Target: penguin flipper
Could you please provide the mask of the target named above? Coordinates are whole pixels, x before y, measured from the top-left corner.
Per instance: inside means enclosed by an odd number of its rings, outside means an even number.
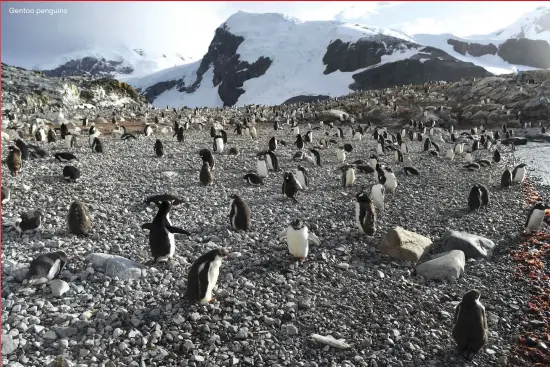
[[[172,233],[176,233],[180,234],[191,235],[191,233],[183,229],[177,227],[166,225],[165,224],[165,228]]]
[[[210,268],[210,264],[208,261],[206,264],[205,262],[203,269],[199,272],[198,276],[198,280],[199,300],[201,300],[206,296],[208,285],[208,275]]]
[[[316,244],[316,245],[320,245],[320,241],[319,239],[314,233],[310,232],[308,235],[308,240]]]
[[[144,223],[143,225],[142,223],[141,229],[145,229],[150,230],[152,229],[152,223]]]

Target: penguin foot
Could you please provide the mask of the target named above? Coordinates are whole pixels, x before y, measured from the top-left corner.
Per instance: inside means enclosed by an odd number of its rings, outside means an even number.
[[[302,261],[302,263],[307,259],[304,257],[300,257],[302,258],[298,258],[301,263]]]
[[[216,299],[216,297],[212,297],[208,302],[210,304],[214,303]]]

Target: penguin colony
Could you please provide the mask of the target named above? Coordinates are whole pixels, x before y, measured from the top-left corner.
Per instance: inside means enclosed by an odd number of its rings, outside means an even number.
[[[342,189],[355,206],[355,222],[358,233],[367,239],[377,233],[377,223],[399,190],[398,181],[412,180],[424,173],[408,164],[410,154],[422,154],[428,159],[442,159],[455,165],[458,172],[462,170],[474,172],[492,165],[502,165],[503,172],[501,182],[494,185],[504,189],[511,189],[525,180],[527,171],[525,163],[510,167],[502,153],[508,149],[499,144],[498,134],[479,128],[457,138],[456,132],[432,128],[429,134],[422,122],[411,121],[395,134],[386,129],[373,126],[368,122],[359,124],[346,117],[340,119],[350,124],[349,133],[342,128],[317,120],[318,126],[299,124],[297,116],[313,110],[307,103],[291,113],[285,112],[273,126],[273,130],[286,132],[290,145],[272,135],[261,147],[264,136],[255,127],[263,113],[247,108],[248,117],[242,122],[235,122],[234,134],[246,136],[259,144],[259,152],[255,153],[253,170],[242,172],[243,184],[258,187],[274,180],[281,183],[282,205],[292,205],[299,209],[300,200],[308,200],[306,191],[318,189],[311,177],[311,172],[335,160],[339,166],[335,167],[335,185]],[[169,217],[173,206],[182,204],[184,200],[169,194],[146,197],[145,204],[155,204],[158,213],[149,222],[140,225],[148,234],[151,265],[170,260],[178,252],[177,235],[193,236],[192,233],[180,227],[185,225],[184,220],[174,225]],[[453,320],[452,336],[456,343],[459,354],[469,360],[487,343],[488,331],[487,318],[477,290],[469,290],[457,306]],[[221,265],[228,257],[228,249],[216,248],[198,256],[189,269],[185,294],[188,300],[204,305],[215,301],[214,290],[219,278]],[[224,168],[219,164],[220,156],[239,156],[242,150],[232,146],[226,130],[227,123],[215,123],[210,128],[211,146],[194,153],[201,163],[198,167],[198,181],[206,188],[216,185],[214,173]],[[308,226],[307,220],[296,218],[288,223],[278,223],[282,228],[277,240],[285,241],[290,255],[302,262],[306,261],[310,252],[310,243],[319,249],[323,242]],[[40,255],[31,262],[26,283],[40,286],[59,276],[70,258],[64,250]],[[80,153],[77,135],[64,124],[59,129],[64,151],[54,153],[53,159],[63,163],[62,177],[73,184],[82,179],[77,156],[70,151]],[[237,189],[228,195],[228,226],[234,231],[249,231],[254,227],[253,199],[250,195],[240,196]],[[19,138],[9,148],[5,163],[14,180],[24,175],[26,161],[47,157],[48,153],[38,146],[29,144]],[[145,125],[141,134],[131,134],[122,126],[116,130],[121,140],[151,139],[151,152],[160,162],[170,151],[170,144],[164,144],[159,123]],[[87,235],[95,230],[85,203],[74,201],[68,211],[67,224],[70,234]],[[27,232],[40,230],[44,224],[45,214],[41,209],[36,209],[21,214],[13,226],[20,236]],[[490,210],[490,188],[475,182],[468,195],[467,206],[471,211]],[[549,206],[541,201],[531,208],[524,226],[527,232],[536,232],[541,230]],[[109,148],[109,138],[101,139],[97,126],[93,122],[88,131],[90,148],[93,154],[100,153]],[[178,118],[169,133],[177,144],[186,144],[190,122]],[[370,156],[353,161],[354,144],[363,144],[371,139],[377,143]],[[57,142],[57,132],[53,129],[46,130],[42,127],[34,132],[35,141],[48,144]],[[2,203],[6,204],[13,196],[8,188],[2,187]],[[298,150],[291,157],[280,153],[282,147]],[[202,129],[205,124],[195,121],[194,126]],[[338,141],[345,138],[353,140],[353,144]],[[201,111],[195,108],[193,113],[196,117]],[[394,171],[389,162],[399,168]]]

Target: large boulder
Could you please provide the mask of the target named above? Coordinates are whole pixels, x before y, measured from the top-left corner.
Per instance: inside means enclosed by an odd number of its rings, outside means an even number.
[[[433,255],[431,259],[415,267],[417,275],[421,276],[428,280],[442,280],[453,281],[459,278],[464,273],[465,261],[465,257],[464,252],[457,250],[453,250],[451,251]]]
[[[465,253],[466,258],[484,258],[489,259],[492,255],[495,245],[495,243],[491,240],[477,235],[451,230],[447,230],[442,237],[442,251],[448,252],[454,250],[460,250]]]
[[[389,231],[380,242],[378,247],[381,252],[397,259],[405,261],[417,262],[430,251],[433,243],[431,239],[414,232],[408,231],[398,226],[396,226]]]
[[[120,256],[101,253],[93,253],[87,257],[87,260],[95,266],[104,270],[106,275],[112,278],[117,277],[122,280],[137,279],[146,275],[147,266],[133,261]]]

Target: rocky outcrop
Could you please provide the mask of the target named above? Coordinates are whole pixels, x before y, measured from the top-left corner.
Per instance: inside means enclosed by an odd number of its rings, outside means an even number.
[[[447,230],[442,237],[442,251],[460,250],[465,253],[466,258],[484,258],[489,259],[492,255],[495,245],[495,244],[492,240],[472,234],[451,230]]]
[[[104,76],[102,77],[111,76],[115,73],[128,75],[134,72],[134,69],[128,66],[124,66],[122,61],[105,60],[105,58],[87,57],[69,61],[51,70],[45,70],[43,71],[46,76],[55,77],[82,76]]]
[[[173,88],[177,85],[183,81],[182,79],[180,80],[173,80],[163,81],[155,84],[147,88],[142,92],[148,102],[151,103],[161,94]]]
[[[547,41],[541,40],[532,40],[524,38],[518,39],[510,39],[501,44],[498,51],[498,56],[510,64],[530,66],[532,67],[545,69],[550,68],[550,45]]]
[[[309,96],[307,95],[299,95],[301,96],[296,96],[289,99],[282,103],[284,105],[288,104],[305,103],[310,103],[327,100],[331,97],[330,96],[322,95]]]
[[[463,55],[468,54],[472,56],[478,57],[486,55],[496,55],[498,51],[498,47],[491,43],[487,45],[476,43],[470,43],[453,39],[448,39],[447,42],[448,44],[453,46],[453,50]]]

